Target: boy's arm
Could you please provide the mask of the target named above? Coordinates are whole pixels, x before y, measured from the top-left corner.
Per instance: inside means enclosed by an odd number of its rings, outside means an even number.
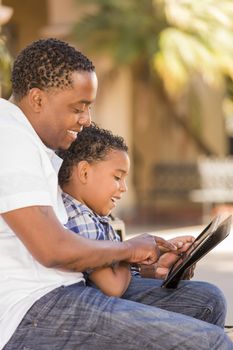
[[[101,268],[93,272],[89,275],[89,279],[105,294],[109,296],[121,297],[127,289],[131,279],[131,273],[129,265],[126,263],[120,262],[122,263],[117,264],[113,267]]]
[[[131,273],[130,273],[128,264],[124,263],[117,263],[112,266],[103,267],[92,270],[89,274],[89,279],[105,294],[111,296],[120,297],[124,293],[128,286],[131,278]],[[105,238],[107,239],[106,235],[112,233],[112,237],[116,237],[115,231],[111,227],[106,224],[106,228],[101,222],[97,221],[96,217],[90,216],[89,212],[82,211],[81,214],[77,207],[75,211],[73,206],[71,207],[69,201],[68,204],[65,200],[66,207],[68,214],[69,218],[67,224],[68,227],[77,234],[87,238],[96,240]]]

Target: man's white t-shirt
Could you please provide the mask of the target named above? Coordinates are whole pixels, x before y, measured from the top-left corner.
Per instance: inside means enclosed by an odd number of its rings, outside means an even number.
[[[13,210],[25,207],[39,205],[52,206],[61,223],[66,223],[67,217],[58,185],[56,172],[53,163],[58,164],[58,158],[55,153],[44,145],[21,110],[16,106],[8,101],[0,98],[0,214]],[[0,350],[6,344],[27,312],[34,302],[50,291],[62,285],[69,285],[83,280],[83,273],[62,272],[58,270],[44,267],[37,261],[33,257],[0,215]]]

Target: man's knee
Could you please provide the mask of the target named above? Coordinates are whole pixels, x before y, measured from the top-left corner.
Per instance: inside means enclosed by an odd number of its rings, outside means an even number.
[[[193,288],[199,290],[201,295],[202,301],[206,306],[206,310],[205,321],[216,324],[217,325],[224,328],[224,324],[227,310],[227,305],[225,297],[223,293],[220,288],[219,288],[215,285],[211,283],[205,282],[194,282],[193,280]]]

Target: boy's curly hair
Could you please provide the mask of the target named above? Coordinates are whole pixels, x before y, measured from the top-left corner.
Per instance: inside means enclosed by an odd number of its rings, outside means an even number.
[[[71,74],[76,71],[84,71],[91,72],[95,70],[95,68],[90,60],[85,56],[67,43],[56,39],[51,38],[49,39],[42,39],[34,42],[21,51],[15,60],[12,73],[12,88],[15,99],[19,101],[21,99],[29,92],[29,90],[35,87],[45,90],[51,88],[56,88],[63,89],[72,86]]]
[[[58,155],[63,158],[63,162],[59,171],[58,176],[58,180],[61,187],[68,182],[71,176],[72,172],[72,167],[77,164],[81,161],[85,160],[90,163],[101,161],[106,159],[107,154],[112,150],[119,150],[128,153],[128,148],[123,138],[117,135],[113,135],[111,131],[105,129],[99,128],[96,124],[92,122],[91,126],[84,128],[78,135],[75,141],[71,145],[68,150],[64,151],[58,151]]]

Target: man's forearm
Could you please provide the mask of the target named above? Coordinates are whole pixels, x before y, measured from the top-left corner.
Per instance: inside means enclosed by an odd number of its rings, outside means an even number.
[[[1,215],[4,219],[31,253],[39,262],[47,267],[60,268],[77,271],[84,271],[90,268],[108,266],[117,261],[130,259],[130,250],[126,243],[116,243],[109,241],[95,241],[80,236],[64,228],[57,219],[51,207],[46,207],[34,206],[15,210]]]
[[[156,238],[147,234],[138,236],[125,242],[97,241],[85,238],[65,229],[58,220],[51,206],[33,206],[14,210],[1,215],[3,218],[23,243],[30,253],[44,266],[79,271],[83,271],[98,267],[110,266],[116,262],[123,261],[133,263],[150,264],[157,261],[160,251],[156,242]],[[172,244],[159,238],[159,244],[164,246],[167,250],[175,248]]]
[[[69,244],[63,244],[62,251],[58,254],[59,258],[51,262],[51,267],[60,268],[64,270],[73,271],[82,271],[90,270],[98,268],[103,268],[112,266],[121,261],[130,260],[130,250],[126,242],[120,242],[118,243],[110,241],[100,241],[92,240],[75,235],[75,243],[71,249],[70,242],[66,242]],[[70,230],[68,234],[73,234]]]

